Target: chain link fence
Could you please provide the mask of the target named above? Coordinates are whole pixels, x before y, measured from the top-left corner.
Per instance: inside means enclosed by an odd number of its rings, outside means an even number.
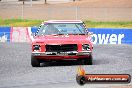
[[[15,18],[32,19],[40,19],[44,20],[55,19],[67,19],[75,20],[73,19],[84,20],[89,20],[106,21],[132,21],[132,7],[87,7],[69,6],[70,7],[64,6],[52,5],[46,4],[48,5],[42,4],[34,4],[34,2],[32,6],[31,6],[29,1],[29,5],[28,3],[23,5],[23,3],[19,1],[20,2],[10,3],[4,3],[0,2],[0,18]]]

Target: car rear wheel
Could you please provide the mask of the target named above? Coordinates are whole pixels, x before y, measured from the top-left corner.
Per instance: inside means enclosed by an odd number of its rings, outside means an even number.
[[[93,58],[91,54],[89,57],[90,58],[86,58],[81,62],[85,65],[92,65],[93,63]]]
[[[35,57],[31,56],[31,63],[32,67],[40,67],[40,63]]]

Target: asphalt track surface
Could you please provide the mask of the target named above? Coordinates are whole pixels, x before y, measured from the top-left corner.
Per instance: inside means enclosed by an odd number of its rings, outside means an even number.
[[[0,88],[101,88],[105,87],[104,88],[116,86],[119,88],[121,88],[117,86],[122,86],[127,85],[125,86],[132,85],[132,83],[128,84],[87,84],[83,86],[78,85],[76,82],[75,78],[79,64],[77,64],[74,62],[65,62],[51,63],[50,62],[48,66],[44,67],[35,68],[30,65],[31,51],[30,44],[28,43],[0,43]],[[93,59],[94,65],[83,65],[83,67],[86,71],[86,73],[93,74],[105,74],[109,73],[116,74],[128,74],[132,75],[132,45],[94,45],[93,56],[94,54],[94,61]],[[132,86],[131,87],[128,88],[131,88]]]

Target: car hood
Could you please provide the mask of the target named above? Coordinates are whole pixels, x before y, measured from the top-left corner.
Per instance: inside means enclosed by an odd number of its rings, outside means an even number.
[[[85,35],[47,35],[45,36],[41,36],[35,37],[34,41],[32,42],[38,43],[53,44],[78,44],[91,43],[91,36]]]

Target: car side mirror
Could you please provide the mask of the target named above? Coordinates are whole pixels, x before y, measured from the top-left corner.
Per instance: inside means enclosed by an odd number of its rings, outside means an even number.
[[[88,32],[88,35],[93,35],[93,32]]]
[[[89,29],[87,29],[85,30],[87,35],[93,35],[93,32],[89,32]]]

